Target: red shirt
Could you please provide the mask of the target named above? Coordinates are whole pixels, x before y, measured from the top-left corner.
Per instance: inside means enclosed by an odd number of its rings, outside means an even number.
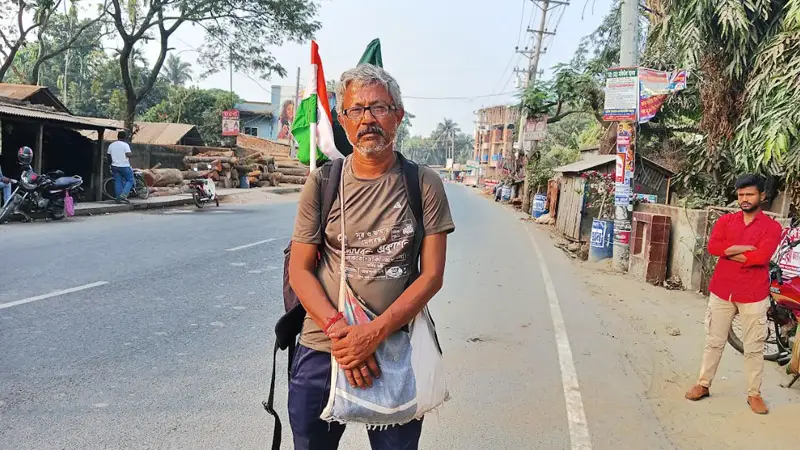
[[[782,228],[780,224],[760,211],[750,224],[745,224],[743,211],[722,216],[714,226],[708,244],[708,253],[720,257],[710,283],[709,290],[722,299],[740,303],[752,303],[766,299],[769,295],[769,263],[781,240]],[[726,257],[725,250],[734,245],[753,245],[757,250],[742,254],[746,259],[745,263],[736,262]]]

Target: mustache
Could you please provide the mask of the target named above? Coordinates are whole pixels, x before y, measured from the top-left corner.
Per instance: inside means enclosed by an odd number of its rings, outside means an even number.
[[[385,134],[383,130],[379,127],[375,125],[370,125],[358,131],[357,136],[357,138],[360,138],[367,134],[372,133],[374,133],[379,135],[385,138]]]

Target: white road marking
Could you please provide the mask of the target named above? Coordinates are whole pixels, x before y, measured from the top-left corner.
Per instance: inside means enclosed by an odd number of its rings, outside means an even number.
[[[240,250],[267,243],[277,240],[276,238],[269,238],[271,239],[267,239],[240,246],[227,249],[226,250],[226,251],[231,252]]]
[[[547,293],[556,342],[566,406],[570,437],[572,450],[592,450],[591,441],[579,386],[577,374],[564,320],[559,301],[543,255],[531,232],[529,227],[524,227],[530,239],[538,260]]]
[[[7,303],[0,304],[0,309],[4,309],[19,305],[33,302],[58,296],[81,291],[97,287],[108,284],[106,281],[99,281],[93,283],[53,292],[37,296],[27,298]]]

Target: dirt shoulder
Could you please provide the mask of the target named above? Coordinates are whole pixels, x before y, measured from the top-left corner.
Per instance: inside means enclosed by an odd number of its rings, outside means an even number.
[[[668,290],[635,280],[611,270],[609,262],[591,263],[572,260],[575,270],[597,303],[626,352],[625,356],[647,388],[644,396],[651,401],[664,429],[675,443],[686,449],[796,449],[799,445],[794,431],[800,418],[800,382],[791,389],[780,387],[790,380],[783,368],[765,361],[765,376],[762,391],[771,411],[766,417],[752,414],[747,404],[742,355],[727,345],[710,398],[695,403],[684,400],[684,393],[697,379],[705,339],[704,322],[706,299],[697,293]],[[550,231],[549,227],[530,223],[526,225]],[[558,241],[552,233],[554,244]]]

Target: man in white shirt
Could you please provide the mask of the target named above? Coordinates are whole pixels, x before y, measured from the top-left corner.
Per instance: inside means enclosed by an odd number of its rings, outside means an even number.
[[[134,184],[134,177],[129,158],[132,152],[130,146],[125,140],[128,137],[126,131],[119,131],[117,138],[118,140],[111,143],[108,147],[107,152],[111,160],[111,171],[115,181],[115,187],[116,201],[122,203],[130,203],[127,197]]]

